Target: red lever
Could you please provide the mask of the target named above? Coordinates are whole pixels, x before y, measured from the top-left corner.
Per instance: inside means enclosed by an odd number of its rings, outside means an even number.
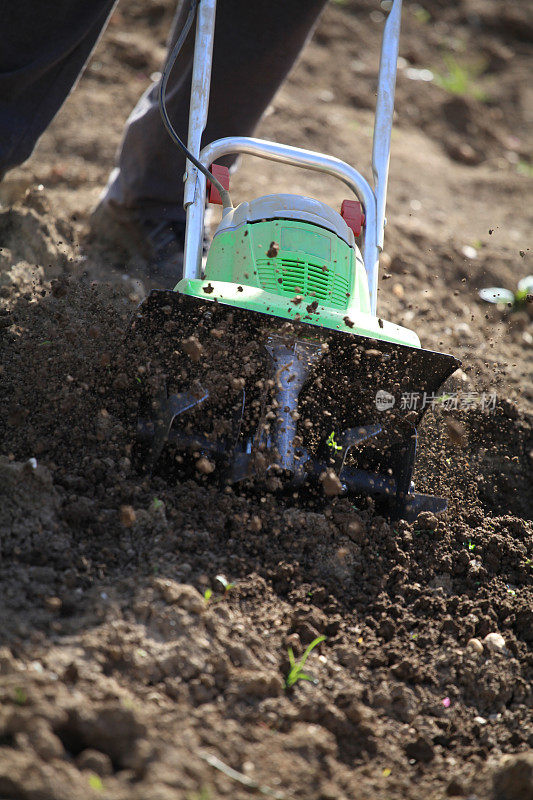
[[[359,201],[351,200],[343,200],[341,207],[341,215],[348,226],[353,232],[355,237],[359,236],[366,220]]]
[[[227,190],[229,190],[230,184],[229,168],[215,164],[211,164],[210,171],[213,175],[222,185]],[[219,192],[208,179],[208,202],[214,204],[222,205],[222,200]]]

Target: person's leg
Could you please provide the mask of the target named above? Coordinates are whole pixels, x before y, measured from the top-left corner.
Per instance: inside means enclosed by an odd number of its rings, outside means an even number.
[[[204,142],[232,135],[250,135],[298,56],[327,0],[218,0],[208,121]],[[157,85],[154,84],[143,96],[129,118],[115,168],[111,176],[104,198],[120,206],[133,209],[144,218],[182,220],[184,158],[163,127],[157,104]],[[175,66],[168,84],[167,107],[175,128],[183,140],[187,139],[190,85],[194,39],[194,27]],[[178,9],[169,43],[171,48],[182,29],[189,7],[189,0],[182,0]]]
[[[50,3],[43,0],[6,0],[2,5],[2,30],[0,52],[0,180],[8,170],[20,164],[30,156],[36,143],[65,100],[81,72],[111,12],[116,0],[54,0]]]

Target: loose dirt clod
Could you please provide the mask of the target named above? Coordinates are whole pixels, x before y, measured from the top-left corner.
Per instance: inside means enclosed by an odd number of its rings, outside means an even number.
[[[503,758],[501,763],[495,771],[493,781],[493,800],[530,800],[533,786],[533,750],[514,756],[507,756]]]
[[[320,476],[320,480],[325,496],[331,497],[339,495],[342,491],[342,485],[336,473],[332,470],[327,470]]]
[[[129,528],[135,523],[136,519],[136,514],[133,506],[125,505],[120,507],[120,521],[123,526]]]
[[[199,472],[205,475],[211,474],[216,468],[215,464],[205,457],[201,457],[196,463],[196,467]]]
[[[465,436],[466,430],[464,426],[456,420],[452,418],[448,418],[446,421],[446,430],[451,442],[458,447],[464,447],[466,442]]]
[[[180,342],[183,349],[191,359],[194,362],[198,362],[202,356],[203,350],[202,346],[196,337],[192,336]]]
[[[474,653],[479,655],[479,654],[483,653],[483,645],[481,641],[477,638],[471,638],[467,643],[467,649],[471,650]]]
[[[267,252],[267,257],[270,258],[274,258],[278,255],[280,247],[278,243],[274,241],[272,241]]]

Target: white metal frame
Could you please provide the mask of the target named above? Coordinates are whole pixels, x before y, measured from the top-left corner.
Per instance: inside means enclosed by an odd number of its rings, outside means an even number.
[[[344,182],[353,192],[363,205],[366,218],[364,230],[363,259],[368,278],[372,314],[376,315],[379,255],[383,247],[387,188],[401,15],[402,0],[394,0],[385,25],[381,53],[372,155],[374,189],[357,170],[337,158],[308,150],[248,137],[230,137],[217,140],[200,150],[201,137],[206,125],[209,99],[209,91],[216,8],[216,0],[200,0],[197,21],[190,110],[188,148],[207,168],[224,155],[239,153],[251,155],[328,174]],[[206,177],[188,161],[185,177],[184,207],[187,211],[184,263],[184,278],[199,278],[201,274],[206,193]]]

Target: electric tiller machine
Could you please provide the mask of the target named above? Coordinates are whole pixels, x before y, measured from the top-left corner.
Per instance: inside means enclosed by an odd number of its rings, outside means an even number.
[[[266,481],[267,488],[297,491],[314,484],[327,492],[372,499],[388,516],[414,519],[421,510],[442,511],[447,505],[443,498],[415,493],[412,479],[417,443],[417,428],[428,403],[410,409],[405,397],[432,397],[460,363],[452,356],[422,349],[416,333],[377,316],[378,262],[382,246],[402,0],[394,0],[385,24],[381,55],[372,156],[373,188],[358,171],[336,157],[254,138],[229,136],[199,148],[207,118],[216,0],[192,0],[189,17],[160,83],[160,108],[169,134],[187,154],[184,201],[187,217],[183,277],[172,291],[153,291],[140,307],[133,327],[136,335],[153,341],[163,365],[157,381],[143,389],[137,440],[147,469],[161,468],[163,452],[168,446],[178,464],[193,463],[227,483]],[[229,171],[216,162],[229,154],[246,154],[327,174],[343,181],[353,196],[343,202],[339,213],[317,199],[289,194],[271,194],[232,206],[229,194]],[[166,81],[196,13],[197,20],[187,149],[175,133],[165,108]],[[222,217],[211,243],[203,270],[204,215],[207,198],[222,205]],[[224,382],[224,358],[232,367]]]

